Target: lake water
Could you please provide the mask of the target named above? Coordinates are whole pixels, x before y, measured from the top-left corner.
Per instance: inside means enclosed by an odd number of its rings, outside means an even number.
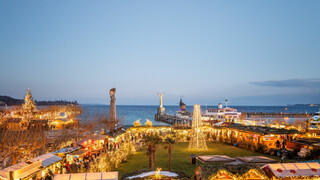
[[[158,106],[137,106],[131,105],[133,106],[123,105],[117,105],[117,116],[123,119],[123,125],[133,125],[133,122],[141,118],[141,123],[144,124],[146,119],[150,119],[154,125],[166,125],[160,122],[154,121],[154,115],[157,111]],[[276,112],[281,113],[279,112],[296,113],[314,113],[319,111],[319,107],[315,106],[311,107],[312,106],[231,106],[241,112],[263,112],[267,113]],[[89,116],[98,114],[103,115],[107,115],[109,112],[109,105],[81,105],[83,109],[84,113],[83,112],[82,118],[85,116]],[[165,112],[169,114],[176,114],[180,106],[165,106]],[[206,108],[217,108],[217,106],[201,106],[202,111],[205,111]],[[187,106],[187,110],[191,112],[193,111],[193,106]],[[287,110],[284,109],[287,108]]]

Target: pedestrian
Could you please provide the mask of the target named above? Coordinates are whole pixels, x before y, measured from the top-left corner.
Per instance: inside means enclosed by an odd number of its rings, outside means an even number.
[[[284,163],[286,159],[286,153],[284,149],[282,152],[281,162]]]
[[[67,161],[66,168],[68,173],[70,173],[70,166],[69,161]]]
[[[286,147],[286,140],[284,139],[282,143],[282,148],[285,149]]]
[[[62,172],[63,174],[67,174],[67,168],[66,164],[63,168]]]
[[[71,168],[71,173],[77,173],[77,169],[78,169],[76,164],[73,160],[73,162],[70,167],[71,167],[70,170]]]
[[[279,150],[280,147],[280,143],[281,144],[279,140],[277,140],[276,142],[276,146]]]

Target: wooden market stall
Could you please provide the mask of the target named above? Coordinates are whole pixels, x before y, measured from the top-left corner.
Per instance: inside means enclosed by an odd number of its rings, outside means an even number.
[[[265,174],[260,168],[259,166],[255,165],[242,164],[240,165],[216,165],[202,166],[198,167],[195,171],[195,174],[196,180],[225,180],[231,179],[252,180],[265,180],[269,179]]]
[[[262,167],[262,169],[270,179],[319,179],[320,175],[320,164],[316,162],[311,162],[309,163],[284,163],[272,164],[268,164]]]
[[[37,179],[40,179],[41,177],[41,168],[42,164],[41,160],[35,162],[31,161],[22,162],[6,168],[2,170],[0,170],[0,180],[27,180],[34,177]]]
[[[55,155],[52,153],[47,153],[49,154],[45,154],[32,159],[29,161],[38,162],[36,161],[41,161],[42,177],[47,173],[49,172],[54,173],[52,174],[58,173],[59,170],[61,165],[61,161],[64,159],[60,157]]]
[[[118,180],[118,172],[114,171],[115,172],[108,172],[90,173],[79,173],[65,174],[61,174],[55,175],[54,180]]]
[[[78,160],[82,161],[84,157],[90,155],[90,150],[85,149],[82,149],[75,151],[67,155],[67,162],[68,160],[70,164],[76,159],[80,159]]]

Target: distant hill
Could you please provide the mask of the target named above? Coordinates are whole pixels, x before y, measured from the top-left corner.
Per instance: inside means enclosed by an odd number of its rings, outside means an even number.
[[[310,107],[315,106],[320,106],[320,104],[290,104],[286,106],[303,106],[301,107],[308,106],[312,106]]]
[[[0,106],[6,106],[4,105],[11,106],[16,106],[21,105],[25,102],[24,101],[23,99],[17,99],[7,96],[0,96]],[[35,101],[36,105],[41,106],[59,105],[69,105],[71,104],[78,105],[77,101],[72,101],[74,102],[62,100],[57,100],[55,101]]]

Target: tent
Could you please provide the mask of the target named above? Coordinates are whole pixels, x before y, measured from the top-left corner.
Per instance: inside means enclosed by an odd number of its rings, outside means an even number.
[[[225,155],[205,155],[203,156],[197,156],[197,159],[203,163],[216,163],[220,162],[219,163],[223,162],[223,163],[235,161],[236,159],[230,157]]]
[[[269,163],[273,163],[277,162],[276,160],[263,156],[245,156],[243,157],[235,157],[238,159],[246,163],[266,163],[264,164]]]
[[[54,180],[118,180],[118,172],[113,171],[115,172],[110,172],[92,173],[81,173],[63,174],[58,174],[54,176]]]
[[[273,177],[281,179],[282,178],[287,178],[291,177],[298,178],[304,178],[315,179],[319,178],[320,174],[320,164],[316,162],[311,162],[313,163],[282,163],[272,164],[268,164],[262,167],[263,170],[269,178],[273,178]]]

